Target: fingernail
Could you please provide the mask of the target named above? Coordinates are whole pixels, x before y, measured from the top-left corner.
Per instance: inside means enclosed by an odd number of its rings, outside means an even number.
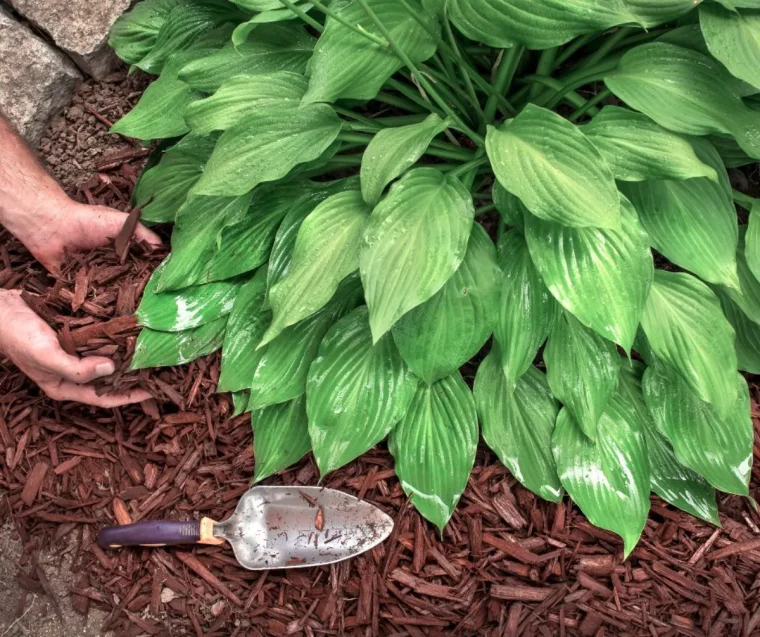
[[[99,377],[111,375],[115,372],[115,364],[112,362],[104,362],[106,363],[101,363],[96,366],[95,371]]]

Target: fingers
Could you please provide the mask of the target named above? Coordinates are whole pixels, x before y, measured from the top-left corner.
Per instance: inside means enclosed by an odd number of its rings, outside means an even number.
[[[162,240],[157,234],[146,227],[142,224],[139,223],[135,231],[135,239],[146,243],[154,248],[158,247],[162,244]]]
[[[50,352],[48,361],[45,365],[49,371],[72,383],[82,384],[89,383],[99,378],[113,374],[115,370],[115,365],[110,359],[102,357],[91,357],[79,358],[66,354],[61,348]],[[39,364],[43,364],[42,360]]]
[[[81,385],[66,381],[59,384],[52,384],[40,385],[47,396],[54,400],[61,401],[72,401],[92,406],[104,408],[115,408],[148,400],[151,396],[148,392],[141,390],[134,390],[124,394],[104,395],[98,395],[94,387],[87,385]]]

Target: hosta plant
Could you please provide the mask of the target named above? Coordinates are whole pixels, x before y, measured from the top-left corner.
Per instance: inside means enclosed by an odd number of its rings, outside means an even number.
[[[159,76],[113,131],[160,145],[134,191],[145,222],[173,222],[172,253],[152,277],[137,314],[143,329],[134,354],[134,368],[180,364],[221,349],[220,391],[232,393],[236,410],[252,412],[258,481],[313,453],[322,475],[345,465],[387,437],[400,482],[421,514],[442,529],[455,511],[481,437],[525,488],[555,503],[567,492],[593,523],[621,535],[628,555],[646,523],[651,494],[718,525],[715,490],[747,496],[754,442],[747,382],[737,370],[760,373],[760,211],[754,198],[731,189],[727,171],[760,159],[760,1],[745,0],[144,0],[115,23],[110,43],[125,62]]]

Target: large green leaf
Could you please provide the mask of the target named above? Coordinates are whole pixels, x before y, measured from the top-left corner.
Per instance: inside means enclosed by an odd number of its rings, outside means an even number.
[[[246,42],[253,31],[263,24],[273,23],[291,20],[296,20],[300,17],[289,8],[284,6],[277,0],[277,6],[282,7],[269,9],[256,14],[247,21],[238,25],[235,29],[232,35],[232,42],[234,46],[238,47],[242,45]],[[302,12],[308,12],[314,7],[310,2],[294,3]]]
[[[110,29],[108,43],[120,59],[129,64],[135,64],[145,57],[155,45],[158,34],[168,15],[177,5],[177,0],[145,0],[140,2],[130,11],[119,16]]]
[[[614,26],[637,21],[636,17],[623,0],[577,0],[570,2],[562,0],[479,0],[450,0],[448,6],[451,20],[468,38],[499,48],[509,48],[519,43],[530,49],[546,49],[566,43],[578,35],[605,30]]]
[[[138,337],[130,367],[131,370],[159,367],[181,365],[187,363],[214,352],[220,348],[224,339],[227,317],[224,316],[196,328],[177,332],[170,332],[160,331],[144,328]]]
[[[243,16],[230,4],[224,3],[215,7],[210,3],[193,3],[183,2],[177,4],[166,16],[158,32],[154,45],[148,53],[134,65],[147,73],[158,74],[166,70],[167,63],[174,54],[190,48],[197,48],[199,40],[225,22],[233,22]],[[227,38],[231,35],[228,30]]]
[[[733,390],[730,395],[735,400],[726,419],[719,418],[710,404],[701,401],[675,371],[662,364],[647,368],[642,383],[645,400],[658,427],[665,433],[672,443],[678,460],[701,475],[716,488],[729,493],[747,495],[752,462],[753,442],[753,429],[750,413],[749,393],[746,382],[740,374],[735,374]]]
[[[237,279],[185,288],[175,292],[156,293],[156,286],[162,275],[167,262],[163,262],[154,272],[145,288],[142,300],[136,314],[140,326],[162,331],[177,332],[195,328],[215,320],[230,313],[236,296],[243,282]]]
[[[255,466],[254,482],[258,482],[294,464],[310,451],[311,445],[309,438],[304,396],[293,400],[254,411],[251,422],[254,433],[254,444]]]
[[[362,157],[361,172],[361,186],[362,194],[366,202],[374,207],[380,199],[384,188],[408,169],[424,154],[433,138],[447,128],[449,122],[441,119],[438,115],[432,114],[420,123],[381,130],[376,134],[367,146]]]
[[[410,171],[392,187],[389,193],[373,211],[366,229],[360,257],[360,271],[369,310],[373,337],[376,341],[384,334],[407,312],[432,297],[458,269],[464,257],[474,217],[474,208],[471,195],[456,177],[447,176],[433,168],[419,168]]]
[[[632,12],[635,17],[637,22],[643,27],[648,28],[676,19],[690,12],[696,5],[700,4],[703,0],[624,0],[625,3]]]
[[[705,178],[674,181],[663,180],[621,184],[621,189],[629,198],[638,212],[641,223],[647,232],[654,248],[674,263],[695,273],[706,281],[738,287],[736,268],[737,221],[725,170],[715,149],[703,140],[695,140],[697,154],[704,162],[715,168],[719,178],[718,182]]]
[[[245,212],[250,204],[250,195],[235,198],[223,197],[190,197],[177,213],[175,226],[171,238],[172,250],[156,287],[158,293],[211,282],[209,265],[216,250],[216,235],[224,225],[226,220]]]
[[[405,416],[390,434],[389,447],[395,459],[395,469],[403,487],[420,513],[442,530],[450,518],[465,487],[474,462],[478,439],[478,426],[476,408],[472,394],[459,373],[455,373],[431,385],[420,383]]]
[[[284,183],[261,186],[254,191],[251,205],[243,217],[233,220],[221,230],[216,238],[218,248],[208,267],[210,280],[222,280],[255,269],[267,261],[278,231],[287,214],[302,212],[305,216],[316,204],[307,194],[307,189],[296,183]]]
[[[704,54],[664,42],[657,42],[639,46],[626,53],[615,71],[607,75],[605,82],[616,96],[669,130],[693,135],[726,134],[733,135],[745,152],[754,157],[760,157],[760,112],[751,109],[743,103],[730,74],[716,61]]]
[[[615,106],[606,106],[582,130],[599,150],[611,168],[616,179],[621,181],[670,180],[683,180],[698,177],[705,177],[718,181],[716,169],[704,163],[699,159],[690,143],[682,137],[663,128],[643,114]]]
[[[610,401],[597,426],[597,437],[595,442],[585,436],[566,408],[562,409],[557,419],[552,442],[553,451],[561,483],[592,524],[617,533],[624,540],[624,558],[629,555],[638,541],[645,525],[649,509],[650,475],[646,444],[639,417],[634,407],[618,392]]]
[[[213,137],[200,137],[190,134],[164,153],[157,165],[145,171],[136,185],[134,196],[135,205],[142,207],[141,219],[150,222],[169,222],[174,220],[176,215],[186,198],[189,191],[199,178],[216,142]]]
[[[310,435],[316,461],[323,476],[353,460],[384,439],[396,423],[404,416],[417,388],[418,381],[403,362],[390,335],[386,335],[373,346],[367,307],[362,306],[335,324],[326,335],[320,346],[318,355],[311,365],[308,376],[306,393]]]
[[[359,190],[340,193],[330,196],[314,208],[300,225],[288,270],[285,275],[269,289],[269,301],[273,314],[272,322],[262,340],[261,345],[268,343],[279,335],[286,328],[315,313],[329,301],[344,278],[358,269],[362,235],[371,211],[362,198]]]
[[[754,374],[760,374],[760,325],[751,320],[739,306],[723,291],[717,291],[725,316],[735,331],[735,339],[734,343],[737,360],[737,366],[739,370]]]
[[[199,135],[204,135],[216,130],[226,130],[234,125],[250,112],[263,107],[278,107],[286,117],[287,111],[298,107],[308,85],[306,78],[299,74],[287,71],[280,71],[255,75],[239,75],[228,80],[210,97],[193,102],[185,111],[185,120],[189,128]]]
[[[713,135],[706,137],[717,150],[726,168],[736,168],[745,166],[756,163],[757,160],[747,155],[736,142],[733,138],[722,136]]]
[[[530,212],[543,219],[560,223],[568,226],[616,228],[620,226],[620,199],[612,172],[600,153],[579,128],[552,111],[530,104],[519,115],[499,128],[489,126],[486,138],[486,149],[496,177],[505,189],[520,198]]]
[[[392,333],[401,355],[415,374],[430,384],[456,371],[480,350],[492,333],[497,316],[499,273],[495,247],[482,226],[474,223],[464,259],[455,273],[434,296],[407,313],[393,326]]]
[[[354,308],[360,300],[360,290],[356,281],[348,280],[341,287],[332,301],[316,314],[286,329],[275,339],[266,345],[256,350],[252,364],[255,369],[251,385],[251,394],[249,408],[256,409],[296,398],[305,392],[309,367],[316,356],[321,342],[331,325],[346,312]]]
[[[756,280],[760,280],[760,202],[753,204],[749,217],[746,232],[744,236],[744,256],[748,267],[750,271],[754,276]]]
[[[582,325],[570,314],[564,311],[555,323],[543,354],[547,372],[547,380],[552,392],[565,406],[574,420],[589,438],[596,439],[597,424],[618,386],[620,360],[615,344]]]
[[[738,285],[734,288],[715,286],[714,287],[723,291],[752,321],[760,323],[760,282],[751,271],[746,255],[746,231],[747,227],[742,225],[739,229],[739,240],[736,253],[736,258],[738,278]]]
[[[651,283],[654,268],[648,238],[640,225],[630,204],[623,199],[622,230],[612,230],[585,228],[573,228],[542,220],[532,215],[526,215],[526,236],[532,259],[549,290],[561,305],[584,324],[628,351],[632,345]]]
[[[525,208],[520,199],[508,191],[497,181],[494,182],[492,193],[492,198],[495,207],[505,225],[524,229],[524,222]]]
[[[256,347],[268,325],[271,315],[262,309],[266,291],[266,268],[261,268],[239,291],[228,319],[226,334],[222,350],[221,372],[218,383],[217,391],[222,392],[231,391],[236,392],[249,388],[255,372],[254,362],[258,359],[254,354]]]
[[[180,71],[179,78],[195,89],[212,93],[233,77],[243,74],[249,75],[285,71],[301,74],[305,72],[307,63],[312,55],[315,41],[300,24],[288,24],[268,24],[256,30],[256,36],[236,47],[231,43],[218,52],[188,64]]]
[[[473,392],[482,426],[482,434],[485,441],[515,477],[528,489],[547,500],[557,502],[562,499],[562,490],[551,449],[552,435],[559,408],[550,391],[543,373],[532,365],[515,385],[508,382],[501,368],[499,352],[492,350],[479,366],[475,380]]]
[[[402,67],[403,63],[390,47],[384,47],[371,41],[330,16],[315,48],[310,66],[311,76],[309,88],[304,99],[305,103],[332,102],[340,98],[366,100],[374,98],[391,75]],[[367,0],[371,10],[384,25],[396,45],[415,63],[424,61],[435,53],[436,45],[428,30],[435,32],[440,28],[436,20],[420,8],[416,0],[406,1],[417,12],[421,20],[427,25],[427,30],[411,17],[400,0]],[[330,9],[343,20],[366,32],[382,37],[376,25],[357,0],[335,0],[330,5]]]
[[[735,402],[735,373],[737,366],[733,343],[733,330],[723,314],[717,297],[705,284],[689,274],[656,270],[654,279],[641,321],[642,327],[652,349],[656,355],[674,368],[701,399],[712,404],[720,417],[725,417]]]
[[[502,235],[498,247],[498,258],[502,273],[497,322],[494,329],[494,336],[499,345],[498,352],[508,386],[513,387],[517,381],[530,367],[539,349],[546,339],[558,313],[558,306],[533,263],[524,235],[520,230],[514,229]]]
[[[296,165],[316,159],[330,146],[340,131],[342,123],[329,105],[317,104],[282,113],[279,107],[261,108],[247,115],[221,135],[201,178],[194,187],[193,192],[197,194],[232,196],[245,194],[261,183],[277,180],[285,176]]]
[[[740,8],[745,8],[760,9],[760,0],[714,0],[718,2],[728,9],[734,10]]]
[[[645,367],[635,361],[622,361],[620,377],[620,392],[623,399],[629,402],[637,411],[646,443],[650,469],[650,489],[673,506],[714,524],[720,525],[714,488],[698,474],[680,463],[677,459],[671,443],[656,426],[645,402],[641,386],[641,378]]]
[[[760,87],[760,13],[752,10],[729,10],[716,3],[705,2],[700,8],[699,12],[701,28],[708,47],[713,56],[725,65],[732,74],[756,87]]]

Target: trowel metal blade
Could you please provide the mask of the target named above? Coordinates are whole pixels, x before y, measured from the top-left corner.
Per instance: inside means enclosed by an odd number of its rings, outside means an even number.
[[[384,540],[393,529],[393,519],[373,505],[336,490],[318,487],[261,486],[252,488],[241,497],[234,513],[229,519],[215,526],[214,535],[226,539],[231,545],[238,560],[243,567],[253,570],[304,567],[328,564],[356,556],[372,548]]]

